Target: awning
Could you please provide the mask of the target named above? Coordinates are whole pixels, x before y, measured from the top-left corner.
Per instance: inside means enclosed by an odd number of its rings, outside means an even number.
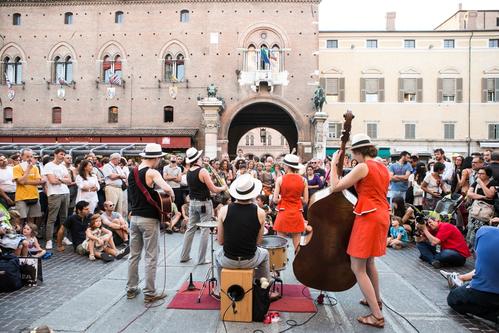
[[[378,151],[378,156],[382,158],[390,158],[391,155],[390,148],[379,148]],[[339,151],[339,147],[330,147],[326,148],[326,155],[329,156],[333,155],[338,149]],[[346,154],[350,155],[349,153]]]

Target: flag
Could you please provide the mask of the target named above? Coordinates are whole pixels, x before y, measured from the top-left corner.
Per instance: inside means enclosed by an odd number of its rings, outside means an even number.
[[[10,89],[12,88],[12,84],[6,72],[5,74],[6,84],[9,90]]]
[[[269,58],[275,61],[277,61],[277,57],[275,56],[275,52],[273,51],[269,51]]]
[[[261,58],[265,65],[266,64],[270,64],[269,53],[268,49],[263,47],[261,49]]]
[[[115,97],[116,93],[116,91],[114,87],[108,87],[107,90],[107,96],[109,99],[113,99]]]
[[[115,73],[110,76],[109,81],[110,84],[113,85],[121,86],[122,82],[120,75],[119,75],[116,73]]]
[[[9,89],[8,91],[8,95],[9,101],[12,101],[15,97],[15,90],[13,89]]]
[[[60,77],[59,77],[57,81],[61,86],[66,85],[66,86],[69,85],[65,80],[64,78]]]

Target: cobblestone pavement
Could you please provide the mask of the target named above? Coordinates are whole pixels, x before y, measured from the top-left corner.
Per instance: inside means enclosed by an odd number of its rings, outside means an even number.
[[[62,253],[54,251],[54,255],[50,259],[42,261],[42,267],[44,282],[35,287],[24,287],[17,291],[10,293],[0,293],[0,332],[19,332],[28,327],[35,320],[45,315],[61,305],[70,298],[78,294],[101,279],[116,267],[121,261],[116,261],[108,263],[104,263],[101,261],[92,262],[85,257],[80,256],[72,251],[72,246],[70,246]]]
[[[25,287],[13,293],[0,294],[0,311],[1,317],[0,332],[21,332],[28,328],[32,323],[50,313],[72,298],[98,282],[111,272],[115,271],[123,260],[105,264],[101,261],[91,262],[86,258],[77,255],[68,248],[64,253],[55,253],[52,258],[43,261],[44,282],[36,287]],[[437,270],[419,260],[417,249],[413,245],[399,252],[389,249],[387,255],[380,260],[392,269],[404,280],[424,295],[431,302],[456,323],[472,332],[496,332],[496,330],[478,319],[460,315],[456,313],[447,306],[446,299],[448,291],[445,287],[446,283]],[[472,269],[474,263],[470,260],[466,266],[456,270],[460,272],[466,272]],[[174,235],[177,248],[181,244],[181,235]],[[127,275],[123,271],[122,275]]]

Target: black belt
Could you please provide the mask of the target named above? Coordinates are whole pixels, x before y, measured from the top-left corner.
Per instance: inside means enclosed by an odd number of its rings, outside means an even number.
[[[244,257],[238,256],[233,256],[226,253],[224,253],[224,256],[228,258],[228,259],[240,261],[245,260],[249,260],[253,258],[254,256],[255,255],[249,256],[242,256]]]

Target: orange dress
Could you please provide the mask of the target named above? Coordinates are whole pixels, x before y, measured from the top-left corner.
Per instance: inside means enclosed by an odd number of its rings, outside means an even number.
[[[386,239],[390,223],[390,218],[389,205],[387,199],[387,193],[390,179],[388,169],[382,163],[367,159],[366,163],[369,170],[367,176],[358,182],[355,186],[358,196],[358,200],[354,210],[356,216],[350,238],[347,252],[351,257],[364,258],[380,256],[386,254]]]
[[[282,175],[282,182],[280,188],[280,192],[281,200],[278,205],[278,212],[277,217],[274,223],[274,230],[285,233],[300,233],[304,231],[303,205],[301,199],[304,189],[304,179],[301,175],[293,173]]]

